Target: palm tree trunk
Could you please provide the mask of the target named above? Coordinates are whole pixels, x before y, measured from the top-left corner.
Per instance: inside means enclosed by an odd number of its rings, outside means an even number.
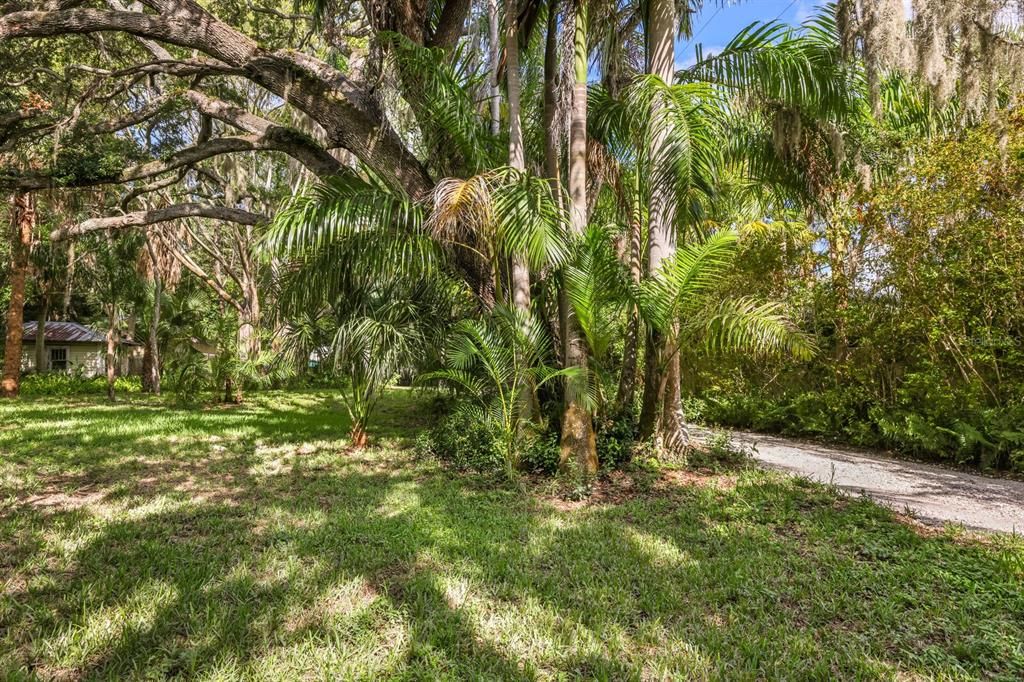
[[[548,22],[546,31],[544,67],[543,102],[545,157],[545,173],[549,180],[553,197],[560,211],[565,210],[561,181],[560,137],[561,132],[557,115],[557,78],[559,69],[558,50],[558,0],[550,0],[548,8]],[[567,292],[563,286],[558,288],[558,304],[557,336],[558,360],[564,365],[566,357],[565,346],[565,331],[568,324],[569,304]]]
[[[660,434],[663,446],[673,452],[677,452],[685,448],[688,438],[681,400],[681,369],[680,356],[678,352],[673,352],[665,368]]]
[[[673,446],[686,438],[681,430],[683,420],[664,416],[681,414],[678,385],[679,377],[679,354],[666,352],[670,336],[655,331],[648,336],[648,367],[645,373],[644,402],[640,421],[641,437],[648,438],[652,435],[660,413],[661,419],[657,428],[663,444]],[[675,61],[676,8],[674,0],[651,0],[649,4],[648,39],[649,72],[659,77],[666,83],[671,83],[674,77]],[[649,209],[649,236],[648,271],[650,276],[656,276],[664,261],[675,253],[675,233],[674,226],[676,207],[673,188],[655,180],[652,185]],[[655,168],[651,176],[656,178],[662,175],[657,169],[662,150],[667,143],[670,132],[659,113],[664,105],[659,96],[651,102],[651,124],[654,128],[651,136],[649,157]]]
[[[521,88],[519,68],[517,21],[517,2],[513,0],[506,0],[506,78],[509,119],[509,167],[525,172],[525,153],[521,121]],[[530,307],[530,273],[524,257],[515,253],[511,260],[511,302],[519,309],[528,311]]]
[[[500,48],[499,43],[499,23],[498,0],[488,0],[488,13],[489,47],[490,51],[489,60],[490,81],[489,85],[490,95],[489,105],[490,111],[490,127],[492,135],[498,135],[500,131],[501,105],[499,77]]]
[[[11,271],[9,279],[11,291],[6,320],[6,330],[3,376],[0,382],[0,397],[16,398],[19,392],[22,355],[23,321],[26,282],[29,265],[29,253],[36,217],[34,197],[29,193],[18,192],[13,197],[11,216]]]
[[[632,412],[637,380],[638,352],[641,328],[639,311],[634,305],[631,310],[625,337],[621,374],[616,400],[617,409],[621,412],[627,411]],[[632,283],[638,286],[642,277],[642,216],[639,173],[634,179],[633,201],[630,210],[629,270]]]
[[[525,152],[521,120],[521,86],[519,70],[517,4],[516,0],[506,0],[505,11],[506,30],[505,35],[506,67],[506,85],[509,121],[509,167],[521,171],[525,171]],[[510,277],[510,302],[519,310],[529,314],[531,306],[530,281],[529,268],[524,256],[520,254],[513,254],[511,258]],[[534,387],[528,382],[523,389],[521,399],[521,408],[523,417],[528,420],[536,419],[539,415],[539,405]]]
[[[638,425],[639,438],[645,441],[653,438],[658,428],[660,414],[659,407],[662,401],[662,385],[661,380],[663,373],[660,364],[661,351],[663,346],[660,335],[654,329],[650,329],[646,337],[644,373],[644,380],[641,409]]]
[[[558,0],[550,0],[548,10],[548,20],[545,45],[543,98],[544,114],[545,171],[551,183],[554,196],[560,207],[562,200],[560,180],[561,176],[559,148],[559,137],[557,129],[557,95],[556,82],[558,71]]]
[[[368,444],[368,434],[364,423],[361,420],[353,422],[349,433],[349,437],[351,448],[355,450],[360,450],[366,448]]]
[[[586,163],[587,145],[587,73],[588,61],[586,4],[580,1],[575,8],[574,35],[574,67],[575,77],[570,125],[569,164],[570,226],[574,235],[582,235],[587,226],[587,167]],[[573,462],[578,472],[586,474],[596,473],[598,466],[593,418],[576,393],[570,390],[566,395],[562,424],[560,465],[564,470]],[[563,316],[564,361],[567,367],[587,368],[587,349],[571,309],[567,309],[568,314]]]

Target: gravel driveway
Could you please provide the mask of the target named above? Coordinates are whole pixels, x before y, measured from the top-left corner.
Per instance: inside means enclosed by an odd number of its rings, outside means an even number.
[[[748,451],[766,467],[832,484],[855,494],[864,494],[901,512],[910,509],[921,522],[937,525],[949,522],[980,530],[1024,533],[1024,482],[965,473],[940,466],[900,460],[881,454],[861,452],[769,435],[731,431],[733,444]],[[694,435],[706,438],[711,432],[692,426]]]

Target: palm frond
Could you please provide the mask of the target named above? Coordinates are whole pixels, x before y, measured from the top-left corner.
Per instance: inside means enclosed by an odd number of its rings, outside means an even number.
[[[524,255],[532,268],[539,269],[545,265],[558,265],[565,261],[568,251],[566,240],[566,217],[552,195],[549,180],[507,168],[494,173],[492,183],[493,210],[496,222],[496,238],[504,253]]]
[[[268,231],[264,242],[267,249],[289,254],[321,248],[360,233],[371,232],[399,234],[415,234],[421,230],[425,213],[420,205],[377,182],[357,177],[354,173],[344,173],[317,184],[309,191],[295,198],[279,211]]]
[[[464,67],[474,62],[460,45],[452,55],[441,49],[419,46],[400,34],[383,32],[378,35],[389,44],[401,78],[407,82],[407,86],[402,88],[415,114],[424,149],[446,149],[445,155],[435,155],[434,162],[441,163],[440,172],[446,174],[459,170],[480,173],[499,164],[505,149],[503,142],[490,133],[489,121],[480,114],[483,109],[472,97],[472,93],[484,91],[481,84],[488,75],[482,71],[472,71]]]
[[[722,230],[711,235],[703,241],[687,244],[677,250],[673,257],[667,260],[660,271],[640,284],[636,294],[640,310],[645,319],[657,329],[667,330],[686,313],[703,305],[705,296],[723,281],[736,254],[737,234],[732,230]]]
[[[688,331],[703,337],[706,348],[712,352],[731,351],[745,351],[758,354],[788,354],[801,359],[807,359],[811,357],[815,349],[812,341],[792,325],[784,314],[784,307],[778,302],[759,302],[750,298],[724,299],[703,319],[691,320]]]
[[[817,112],[822,116],[834,116],[857,108],[858,89],[850,87],[850,75],[842,58],[840,43],[830,35],[827,23],[818,23],[807,27],[802,31],[780,22],[754,22],[742,30],[717,54],[705,58],[699,45],[696,64],[676,72],[678,82],[704,82],[717,84],[733,91],[755,95],[761,100]]]

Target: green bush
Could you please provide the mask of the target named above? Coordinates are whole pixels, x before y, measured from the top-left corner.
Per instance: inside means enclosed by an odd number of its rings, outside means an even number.
[[[599,423],[597,430],[597,449],[598,457],[601,468],[618,468],[629,462],[632,458],[638,434],[636,415],[631,412],[627,411],[620,414],[610,416]]]
[[[201,353],[189,347],[174,363],[173,370],[165,373],[165,383],[167,388],[173,392],[176,402],[182,405],[190,405],[199,402],[210,387],[212,377],[208,359]]]
[[[439,417],[434,426],[418,436],[415,447],[420,456],[432,457],[455,469],[490,474],[499,474],[506,471],[502,434],[491,426],[492,422],[480,418],[474,406],[441,400],[434,408]],[[541,474],[554,474],[558,469],[560,457],[559,433],[553,429],[522,433],[519,446],[518,471]]]
[[[459,470],[470,470],[484,473],[501,472],[504,468],[504,461],[500,439],[500,434],[493,432],[485,421],[475,419],[469,411],[456,407],[443,417],[428,431],[421,433],[416,442],[416,450],[420,455],[432,457]]]
[[[703,448],[699,447],[691,449],[687,455],[687,465],[691,467],[716,470],[733,470],[743,467],[751,461],[750,454],[745,450],[733,443],[728,432],[715,432]]]
[[[823,390],[772,395],[757,391],[707,395],[701,401],[703,418],[709,423],[847,443],[867,447],[883,448],[909,455],[989,468],[993,467],[1024,471],[1024,403],[1019,401],[991,408],[969,391],[961,389],[955,392],[935,377],[909,375],[892,401],[881,401],[856,384]]]
[[[558,469],[560,461],[560,437],[557,431],[551,430],[536,434],[530,438],[520,457],[520,469],[527,472],[543,474],[554,474]]]
[[[48,372],[40,374],[31,374],[22,378],[20,392],[23,397],[63,397],[75,395],[98,394],[105,394],[107,389],[106,378],[101,376],[89,378],[77,373]],[[117,377],[115,381],[115,392],[120,394],[141,392],[141,379],[137,377]]]

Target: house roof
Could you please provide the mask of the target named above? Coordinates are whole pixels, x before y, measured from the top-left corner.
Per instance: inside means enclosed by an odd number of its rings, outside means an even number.
[[[44,341],[48,343],[105,343],[105,336],[78,323],[66,321],[47,321],[44,330]],[[37,322],[33,321],[24,323],[23,330],[23,341],[36,341]],[[124,340],[121,344],[132,345],[138,345],[129,340]]]

